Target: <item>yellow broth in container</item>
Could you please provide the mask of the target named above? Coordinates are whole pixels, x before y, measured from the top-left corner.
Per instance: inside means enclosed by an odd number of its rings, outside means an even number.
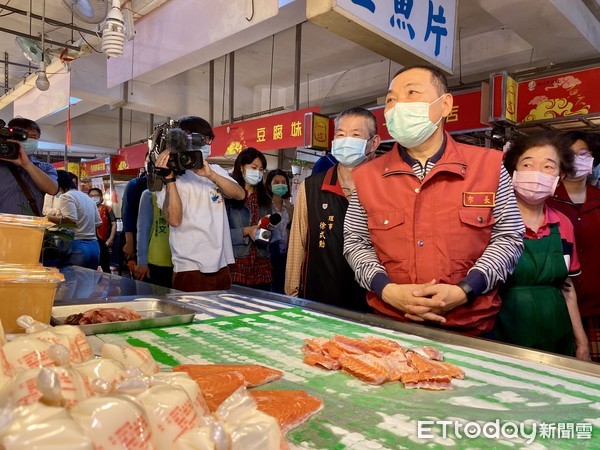
[[[8,214],[1,213],[0,216],[0,263],[9,264],[37,264],[40,260],[44,231],[53,224],[43,217]]]
[[[44,323],[50,323],[51,313],[53,306],[56,287],[59,282],[64,281],[64,276],[55,268],[44,267],[38,264],[29,266],[9,265],[0,265],[0,316],[5,332],[10,333],[23,332],[24,330],[16,324],[16,319],[22,315],[28,315],[37,321]]]

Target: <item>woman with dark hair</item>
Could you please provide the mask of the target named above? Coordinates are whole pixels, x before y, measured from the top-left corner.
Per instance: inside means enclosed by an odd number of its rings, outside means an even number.
[[[270,245],[270,258],[272,266],[273,288],[273,292],[284,294],[285,277],[290,225],[291,225],[293,214],[293,206],[289,200],[291,193],[290,181],[287,173],[280,169],[276,169],[269,172],[266,179],[266,185],[267,191],[272,200],[272,212],[277,213],[281,215],[281,221],[274,230]]]
[[[100,249],[100,265],[104,273],[110,273],[110,256],[113,242],[116,235],[116,219],[114,213],[111,208],[105,205],[102,191],[98,188],[90,188],[87,195],[92,199],[97,206],[101,221],[101,225],[97,228],[96,233]]]
[[[570,132],[565,134],[566,141],[574,156],[575,173],[562,179],[557,188],[553,198],[548,201],[547,205],[566,215],[571,221],[574,227],[575,238],[578,245],[578,255],[582,272],[580,276],[573,278],[573,282],[576,292],[583,325],[589,341],[591,359],[596,362],[600,362],[600,291],[597,286],[597,278],[600,273],[600,240],[598,235],[600,228],[600,189],[587,183],[588,176],[592,173],[594,162],[594,140],[591,135],[581,132]]]
[[[237,181],[239,185],[245,189],[246,195],[244,200],[235,200],[227,199],[226,204],[235,261],[231,271],[233,283],[269,291],[271,287],[272,276],[268,245],[258,245],[255,241],[258,224],[261,218],[270,214],[272,210],[272,203],[263,182],[263,173],[267,166],[266,158],[261,152],[254,148],[248,148],[240,152],[235,162],[231,177]]]
[[[579,274],[580,267],[576,252],[573,226],[566,216],[544,203],[553,195],[560,178],[574,174],[573,154],[560,135],[553,133],[542,133],[518,138],[506,153],[504,164],[512,179],[518,207],[522,215],[526,228],[523,253],[514,271],[500,291],[502,302],[493,333],[498,340],[517,345],[576,357],[585,360],[589,359],[589,346],[582,324],[577,302],[577,297],[571,278]]]

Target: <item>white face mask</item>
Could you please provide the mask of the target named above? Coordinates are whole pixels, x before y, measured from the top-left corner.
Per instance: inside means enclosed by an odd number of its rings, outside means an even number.
[[[389,134],[401,145],[406,148],[412,148],[420,145],[428,139],[437,129],[442,117],[434,124],[429,118],[429,110],[431,105],[443,97],[443,95],[432,102],[398,102],[389,110],[384,113]]]
[[[249,184],[253,186],[256,186],[260,181],[261,183],[263,175],[262,171],[247,168],[246,170],[245,168],[244,180]]]
[[[38,148],[39,140],[37,139],[28,138],[28,139],[20,143],[27,155],[31,155],[35,153],[36,152]]]
[[[368,140],[352,137],[343,137],[332,140],[332,154],[338,161],[341,165],[349,167],[356,167],[367,159],[365,153]]]
[[[588,175],[592,173],[594,160],[593,156],[589,154],[578,156],[580,155],[574,155],[574,162],[575,173],[573,176],[567,177],[568,180],[577,181],[585,179]]]
[[[515,170],[513,173],[512,182],[516,195],[529,205],[539,205],[554,194],[557,185],[559,180],[558,176],[552,175],[537,171],[519,171]]]
[[[209,144],[202,146],[200,149],[202,153],[203,159],[206,160],[211,154],[211,145]]]

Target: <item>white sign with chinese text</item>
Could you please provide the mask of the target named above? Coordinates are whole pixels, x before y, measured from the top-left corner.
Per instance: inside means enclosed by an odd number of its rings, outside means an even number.
[[[334,10],[354,21],[359,23],[409,51],[420,56],[434,64],[452,72],[453,58],[453,51],[455,39],[457,0],[335,0]]]

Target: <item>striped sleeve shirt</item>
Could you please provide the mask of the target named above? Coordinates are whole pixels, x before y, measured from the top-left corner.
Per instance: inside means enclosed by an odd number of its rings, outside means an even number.
[[[523,250],[523,239],[525,228],[516,201],[509,174],[503,165],[500,170],[500,178],[496,196],[496,205],[493,209],[493,215],[496,221],[493,226],[489,244],[470,270],[464,280],[472,287],[475,296],[490,291],[500,282],[504,282],[512,272]],[[353,195],[346,214],[344,228],[344,255],[355,272],[356,279],[363,287],[374,292],[381,298],[383,287],[392,282],[378,258],[370,238],[366,211],[360,203],[357,195]],[[438,158],[433,157],[426,162],[425,168],[418,160],[413,160],[412,168],[421,181],[434,166]],[[404,152],[403,158],[408,158]]]

